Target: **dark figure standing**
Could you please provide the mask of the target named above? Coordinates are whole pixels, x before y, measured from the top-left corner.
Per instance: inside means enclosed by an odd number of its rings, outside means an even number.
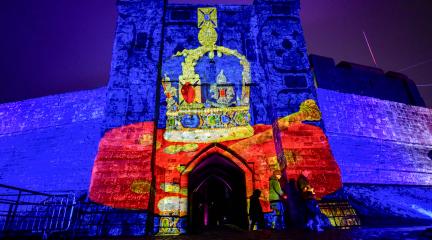
[[[306,227],[310,230],[314,230],[320,232],[324,230],[321,227],[321,222],[319,217],[321,212],[320,211],[317,200],[316,201],[314,190],[310,185],[307,179],[304,175],[300,175],[299,179],[298,180],[299,187],[301,191],[302,198],[305,204],[306,212]]]
[[[250,230],[252,231],[254,228],[255,224],[257,224],[257,229],[263,229],[264,227],[264,216],[261,204],[259,199],[261,194],[261,190],[255,189],[257,190],[254,190],[253,194],[250,198],[250,206],[249,211],[251,224],[250,222]]]

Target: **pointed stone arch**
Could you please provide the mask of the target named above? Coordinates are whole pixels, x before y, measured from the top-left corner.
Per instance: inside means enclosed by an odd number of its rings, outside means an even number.
[[[180,178],[180,186],[186,188],[188,187],[188,174],[201,162],[210,156],[214,154],[218,154],[225,158],[229,160],[237,166],[243,171],[245,175],[246,187],[246,192],[247,196],[251,196],[255,186],[255,179],[253,169],[249,166],[247,161],[234,151],[223,145],[218,143],[214,143],[206,147],[199,152],[186,164],[184,169],[181,173]]]

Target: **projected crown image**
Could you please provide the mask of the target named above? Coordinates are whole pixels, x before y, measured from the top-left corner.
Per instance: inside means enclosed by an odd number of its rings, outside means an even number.
[[[167,112],[165,139],[174,142],[219,142],[250,137],[255,133],[250,125],[249,103],[251,78],[250,77],[250,65],[245,56],[235,50],[216,45],[218,35],[216,31],[218,21],[216,8],[198,8],[198,26],[199,30],[198,39],[201,46],[194,49],[186,49],[177,53],[164,62],[162,83],[167,103]],[[181,66],[181,71],[174,70]]]

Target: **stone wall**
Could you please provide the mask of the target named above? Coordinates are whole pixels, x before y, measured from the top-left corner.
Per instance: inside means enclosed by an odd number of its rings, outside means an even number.
[[[318,98],[328,136],[333,153],[341,169],[343,182],[350,183],[395,184],[426,185],[432,185],[432,160],[427,155],[432,149],[432,109],[424,108],[357,95],[341,93],[334,91],[322,89],[318,89]]]
[[[336,65],[334,59],[316,55],[310,55],[309,58],[314,70],[317,87],[347,93],[371,97],[418,106],[425,106],[425,103],[421,97],[419,92],[414,82],[403,74],[390,71],[385,73],[382,69],[343,61]]]
[[[107,95],[107,107],[105,110],[106,119],[104,121],[104,128],[109,129],[132,123],[150,121],[155,119],[155,107],[157,89],[161,87],[157,85],[158,69],[160,62],[160,50],[162,46],[162,19],[165,6],[162,0],[118,0],[117,5],[118,13],[117,26],[114,43],[110,77]]]
[[[368,184],[344,184],[343,191],[345,195],[350,201],[357,213],[361,218],[362,226],[372,226],[377,227],[381,226],[402,225],[430,225],[432,222],[432,186],[394,185]]]
[[[97,119],[103,118],[103,110],[105,106],[105,101],[106,87],[99,89],[61,94],[32,99],[23,101],[0,104],[0,136],[10,135],[43,128],[47,128]]]
[[[51,96],[23,101],[4,104],[0,105],[0,183],[40,191],[86,190],[89,186],[91,171],[99,140],[102,134],[102,123],[105,104],[106,87],[95,90],[76,92]]]

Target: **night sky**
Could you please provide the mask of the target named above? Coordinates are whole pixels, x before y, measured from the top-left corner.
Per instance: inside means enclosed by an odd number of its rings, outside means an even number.
[[[116,16],[115,0],[13,0],[0,2],[0,102],[9,102],[60,93],[106,86],[109,78],[112,45],[114,36]],[[390,70],[399,71],[409,76],[418,84],[432,84],[432,0],[302,0],[302,19],[309,53],[332,57],[338,62],[342,60],[374,66],[361,31],[366,32],[375,55],[378,66],[386,71]],[[418,87],[428,106],[432,108],[432,86]],[[209,3],[237,3],[249,4],[251,0],[205,0]],[[171,0],[171,2],[184,3],[204,2],[204,0]]]

